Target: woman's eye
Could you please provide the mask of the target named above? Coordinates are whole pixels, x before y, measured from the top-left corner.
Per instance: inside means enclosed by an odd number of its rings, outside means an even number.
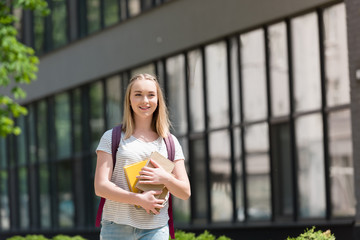
[[[141,94],[135,94],[135,96],[141,96]]]

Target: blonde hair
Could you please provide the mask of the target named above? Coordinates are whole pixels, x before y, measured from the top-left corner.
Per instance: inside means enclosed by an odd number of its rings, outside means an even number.
[[[133,115],[134,113],[130,104],[130,98],[131,90],[133,85],[136,80],[150,80],[154,82],[156,86],[158,101],[158,106],[153,114],[152,125],[153,130],[156,131],[159,136],[166,138],[169,133],[169,131],[171,124],[168,116],[168,112],[162,91],[156,77],[150,74],[138,74],[132,77],[127,87],[125,95],[124,106],[124,112],[123,117],[122,128],[125,133],[124,139],[129,138],[133,133],[135,126],[134,117]]]

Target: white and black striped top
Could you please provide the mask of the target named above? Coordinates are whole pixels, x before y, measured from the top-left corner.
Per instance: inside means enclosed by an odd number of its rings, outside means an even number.
[[[152,142],[145,142],[132,136],[127,139],[123,138],[124,133],[122,133],[121,138],[116,157],[116,163],[111,180],[113,182],[118,186],[128,191],[129,191],[128,185],[124,174],[123,167],[130,164],[141,161],[149,157],[153,151],[157,151],[164,156],[168,157],[165,143],[161,137]],[[168,220],[168,205],[161,209],[160,214],[154,215],[149,214],[142,208],[137,208],[133,205],[123,203],[109,200],[106,200],[102,218],[120,224],[129,225],[141,229],[152,229],[161,227],[167,224]],[[104,133],[96,150],[97,151],[103,151],[112,155],[111,142],[112,130],[109,130]],[[175,160],[184,159],[183,151],[176,137],[173,136],[175,147]]]

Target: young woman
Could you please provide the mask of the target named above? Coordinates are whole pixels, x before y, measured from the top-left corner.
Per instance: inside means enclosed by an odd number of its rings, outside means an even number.
[[[164,200],[158,199],[154,196],[162,193],[157,191],[149,191],[141,193],[130,193],[123,170],[124,166],[141,161],[149,157],[154,150],[167,157],[167,151],[164,139],[169,133],[170,124],[165,103],[161,89],[156,78],[149,74],[138,74],[131,79],[126,91],[124,106],[124,113],[121,138],[116,157],[116,163],[114,171],[111,152],[111,138],[112,130],[106,131],[101,139],[97,151],[97,162],[94,185],[96,195],[106,198],[101,225],[100,240],[134,239],[145,240],[151,239],[156,240],[169,240],[168,215],[168,204],[163,204]],[[190,186],[184,163],[184,157],[181,146],[175,136],[172,136],[175,144],[175,166],[171,175],[152,161],[156,168],[143,167],[139,179],[140,183],[155,184],[164,184],[171,194],[186,201],[191,195]],[[134,206],[141,206],[139,209]]]

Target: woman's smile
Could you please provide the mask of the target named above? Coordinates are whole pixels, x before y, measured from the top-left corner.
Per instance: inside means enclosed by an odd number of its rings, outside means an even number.
[[[134,82],[134,83],[131,90],[130,100],[132,108],[133,112],[134,110],[135,115],[145,117],[152,117],[153,114],[157,107],[158,102],[156,85],[153,81],[147,80],[138,80]]]

